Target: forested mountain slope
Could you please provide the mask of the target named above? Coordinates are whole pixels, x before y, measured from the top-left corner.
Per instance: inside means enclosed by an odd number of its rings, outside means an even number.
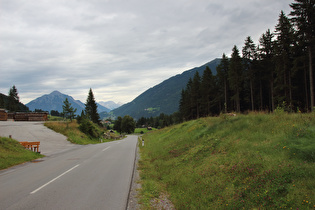
[[[124,105],[112,111],[115,116],[122,116],[129,115],[137,119],[141,117],[153,117],[157,116],[162,113],[167,114],[171,114],[178,111],[180,98],[182,89],[184,89],[189,79],[192,78],[197,71],[202,75],[203,72],[207,66],[212,70],[213,74],[216,74],[216,66],[220,64],[221,59],[215,59],[199,67],[194,68],[172,77],[153,87],[149,89],[140,95],[131,102]]]

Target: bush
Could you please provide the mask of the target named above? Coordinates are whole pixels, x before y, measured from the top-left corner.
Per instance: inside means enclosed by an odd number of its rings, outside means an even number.
[[[101,131],[99,127],[97,126],[99,125],[94,124],[94,123],[87,119],[82,118],[80,121],[79,129],[84,133],[88,135],[93,138],[99,138],[101,135]]]

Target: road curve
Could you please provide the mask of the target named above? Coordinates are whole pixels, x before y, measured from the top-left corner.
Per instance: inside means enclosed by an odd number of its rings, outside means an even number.
[[[122,140],[94,145],[89,145],[81,147],[49,157],[47,157],[33,163],[29,163],[9,169],[0,171],[0,209],[94,209],[101,209],[112,210],[126,209],[127,200],[131,182],[137,145],[137,136],[132,135]]]

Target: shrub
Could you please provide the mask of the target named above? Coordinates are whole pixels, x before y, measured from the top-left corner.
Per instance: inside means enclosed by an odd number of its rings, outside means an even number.
[[[80,120],[80,122],[79,129],[84,133],[88,135],[93,138],[99,138],[101,135],[101,131],[98,126],[99,125],[94,124],[94,123],[87,119],[84,119],[84,118]]]

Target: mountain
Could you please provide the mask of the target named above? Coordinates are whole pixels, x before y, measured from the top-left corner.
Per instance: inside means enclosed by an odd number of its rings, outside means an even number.
[[[105,107],[111,110],[115,109],[121,106],[123,104],[119,102],[117,103],[113,102],[115,101],[109,101],[105,102],[103,101],[99,101],[101,102],[97,102],[104,107]]]
[[[162,113],[167,114],[171,114],[178,111],[179,106],[179,102],[181,95],[182,89],[186,88],[187,83],[189,79],[193,77],[198,70],[201,77],[207,65],[211,69],[213,74],[216,75],[216,68],[220,63],[222,59],[215,59],[199,67],[194,68],[172,77],[153,87],[149,89],[130,102],[125,104],[118,108],[113,110],[113,114],[116,116],[122,116],[129,115],[137,119],[144,117],[154,117],[159,115]]]
[[[62,107],[64,103],[63,103],[66,98],[68,98],[68,100],[71,104],[72,107],[77,109],[77,110],[76,114],[79,115],[85,108],[85,104],[78,100],[73,99],[71,96],[63,94],[58,91],[53,91],[52,93],[44,95],[26,104],[26,107],[27,105],[32,112],[36,109],[40,109],[45,111],[58,110],[56,111],[61,112],[63,111]],[[98,112],[102,112],[104,111],[109,112],[110,110],[98,104]]]

